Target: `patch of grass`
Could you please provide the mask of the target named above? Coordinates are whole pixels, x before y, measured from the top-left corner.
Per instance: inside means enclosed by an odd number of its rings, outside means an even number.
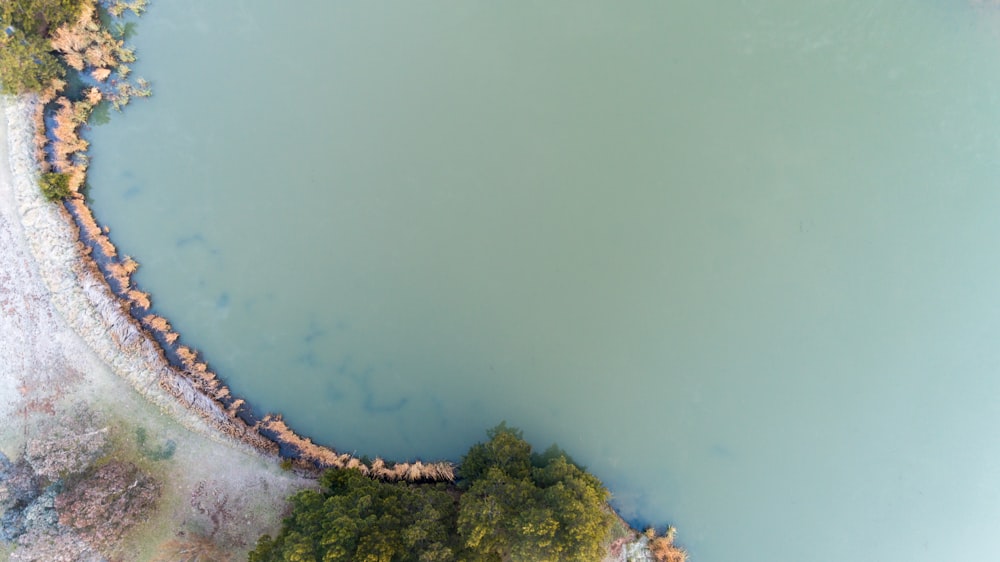
[[[173,456],[176,450],[176,442],[169,439],[162,444],[152,447],[148,445],[148,434],[146,429],[140,426],[136,430],[136,441],[139,452],[144,457],[150,460],[155,461],[168,460]]]

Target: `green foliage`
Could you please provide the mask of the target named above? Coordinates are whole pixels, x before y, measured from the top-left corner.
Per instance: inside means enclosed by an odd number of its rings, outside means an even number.
[[[0,15],[5,26],[10,25],[30,36],[43,38],[48,36],[54,29],[65,23],[75,22],[80,14],[84,0],[0,0]]]
[[[599,480],[570,462],[557,448],[550,448],[545,454],[534,456],[537,466],[532,466],[530,447],[520,439],[520,434],[502,424],[490,432],[490,442],[473,446],[460,467],[467,489],[461,498],[458,531],[465,541],[465,546],[480,560],[539,562],[564,560],[585,561],[603,559],[602,544],[614,520],[605,509],[609,494]],[[464,463],[470,460],[476,463],[469,468]]]
[[[67,197],[72,193],[69,187],[69,175],[64,173],[43,173],[40,178],[40,187],[43,194],[49,201],[55,201],[63,199]]]
[[[45,38],[34,36],[29,36],[19,30],[11,37],[0,41],[0,78],[4,93],[17,94],[40,91],[50,84],[53,79],[65,76],[65,70],[51,52],[51,47]]]
[[[249,558],[253,562],[292,560],[308,561],[411,562],[444,562],[455,560],[454,536],[450,531],[455,526],[456,510],[454,499],[439,486],[375,481],[354,470],[329,470],[320,479],[321,491],[305,490],[291,496],[292,514],[285,521],[281,532],[275,537],[263,536]]]
[[[284,471],[289,471],[293,469],[294,463],[292,459],[288,458],[285,458],[280,461],[280,468]]]
[[[291,497],[292,510],[277,537],[263,536],[250,556],[251,562],[286,561],[446,562],[455,560],[489,562],[599,561],[603,558],[602,546],[614,520],[605,507],[609,494],[598,480],[571,462],[560,449],[553,447],[540,455],[534,455],[519,431],[502,424],[488,432],[489,441],[474,445],[462,460],[460,489],[446,489],[441,485],[420,485],[374,481],[355,470],[333,470],[322,475],[320,491],[304,490]]]
[[[127,22],[115,22],[111,24],[110,31],[115,38],[123,41],[127,41],[135,37],[137,30],[136,23],[131,21]]]
[[[89,119],[88,124],[94,126],[104,125],[110,122],[110,115],[111,104],[105,101],[102,101],[94,106]]]
[[[488,443],[478,443],[471,447],[460,463],[459,473],[463,487],[468,487],[472,483],[485,477],[490,468],[496,467],[515,478],[524,478],[530,475],[531,467],[531,446],[523,438],[522,431],[506,426],[505,421],[487,432],[489,439]]]

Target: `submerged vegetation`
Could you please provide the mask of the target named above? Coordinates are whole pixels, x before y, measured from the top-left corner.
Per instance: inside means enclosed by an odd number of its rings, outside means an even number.
[[[610,494],[597,478],[575,464],[565,453],[554,446],[542,454],[534,453],[519,431],[502,424],[488,432],[489,441],[474,445],[461,461],[458,484],[390,482],[370,479],[355,469],[332,469],[321,477],[319,490],[304,490],[290,497],[291,511],[277,537],[263,536],[249,558],[253,562],[290,560],[313,561],[432,562],[461,561],[499,562],[598,561],[607,558],[610,533],[616,520],[607,504]],[[664,560],[684,561],[684,552],[672,545],[672,537],[658,541],[658,549]]]

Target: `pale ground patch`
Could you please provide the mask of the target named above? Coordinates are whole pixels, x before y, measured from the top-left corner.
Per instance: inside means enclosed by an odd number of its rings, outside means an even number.
[[[72,276],[59,277],[38,262],[38,252],[71,254],[76,249],[63,235],[29,239],[25,228],[43,227],[60,218],[56,206],[34,200],[26,202],[16,182],[34,182],[33,169],[24,167],[26,102],[5,97],[0,114],[0,422],[0,450],[12,460],[21,454],[26,435],[33,436],[42,417],[62,415],[72,404],[85,403],[108,423],[111,439],[110,457],[134,462],[161,481],[163,493],[155,513],[130,533],[118,554],[125,560],[152,560],[168,542],[213,533],[221,551],[242,560],[260,532],[275,532],[288,494],[312,482],[280,469],[276,459],[257,455],[189,419],[182,419],[162,403],[155,404],[136,391],[135,381],[122,378],[70,325],[91,312],[73,310],[68,281]],[[0,546],[0,561],[12,556],[6,547]],[[137,430],[145,431],[145,445],[140,449]]]

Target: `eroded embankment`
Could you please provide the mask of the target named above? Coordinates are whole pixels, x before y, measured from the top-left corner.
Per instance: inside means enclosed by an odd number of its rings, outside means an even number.
[[[295,458],[300,465],[318,468],[354,466],[370,476],[392,480],[453,480],[455,467],[450,463],[388,463],[378,458],[370,465],[348,454],[340,454],[292,431],[277,414],[258,420],[249,415],[244,401],[232,396],[229,390],[191,348],[179,344],[179,335],[172,331],[168,321],[152,312],[149,296],[134,287],[131,278],[136,263],[119,255],[104,230],[99,226],[81,196],[71,197],[64,206],[47,201],[38,188],[39,167],[37,155],[45,153],[37,147],[36,129],[42,109],[36,98],[23,97],[5,100],[13,187],[27,241],[50,292],[54,307],[105,363],[160,409],[190,429],[218,440],[265,456]]]

